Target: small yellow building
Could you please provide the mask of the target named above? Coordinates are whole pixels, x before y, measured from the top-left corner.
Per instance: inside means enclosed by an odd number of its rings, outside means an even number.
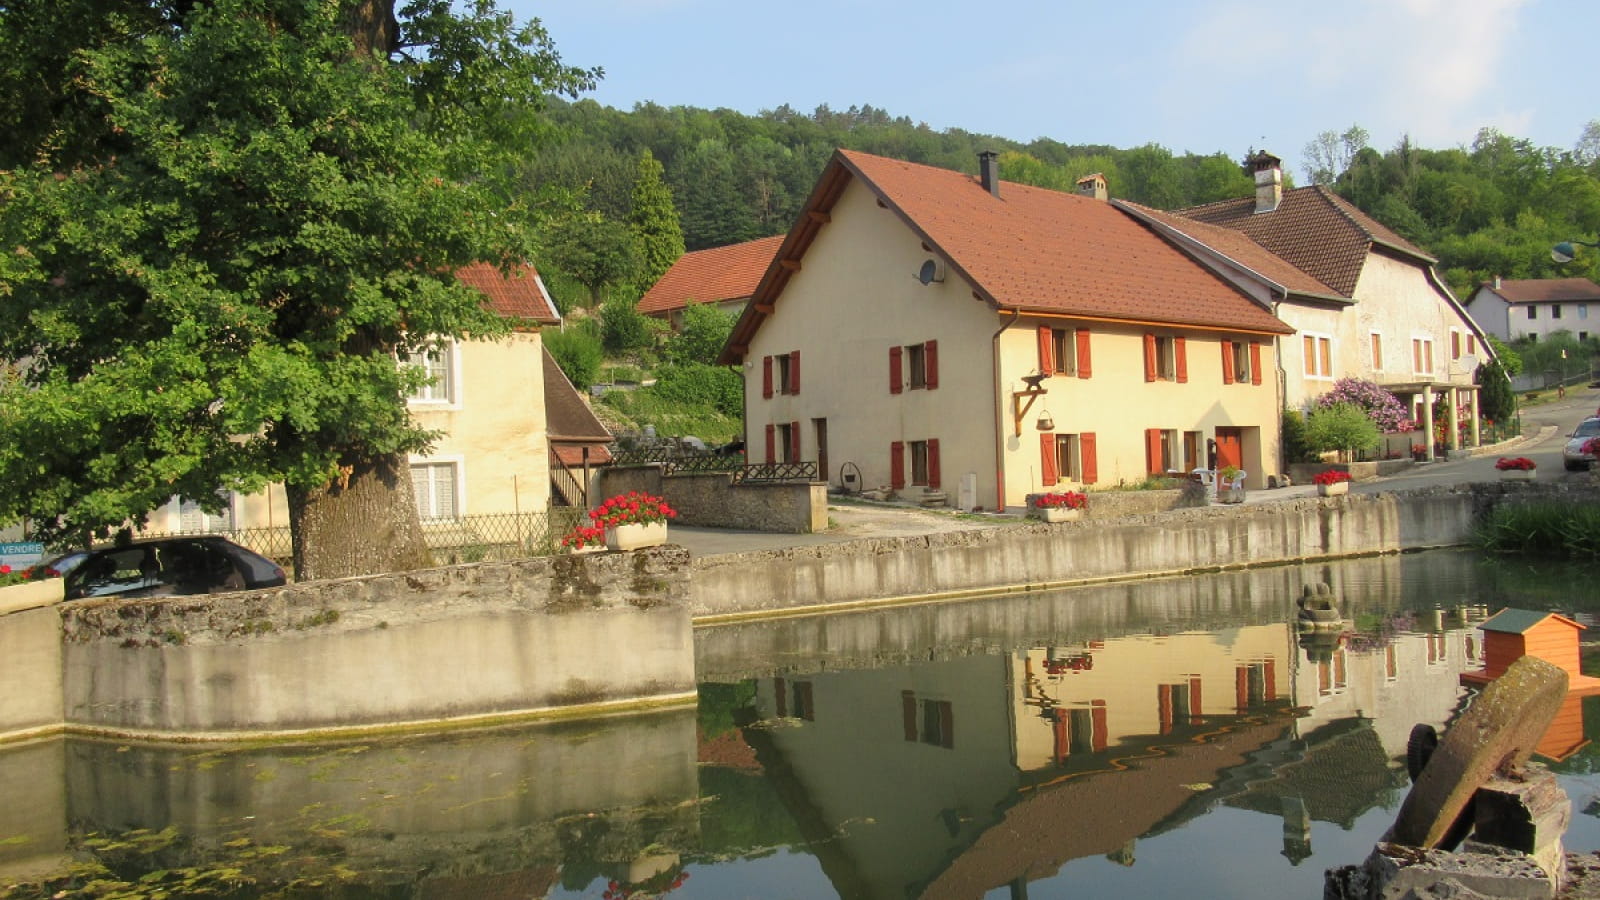
[[[1237,465],[1254,488],[1279,471],[1280,376],[1275,340],[1292,332],[1268,307],[1195,262],[1147,224],[1106,202],[1103,179],[1086,178],[1078,195],[1001,181],[994,155],[982,155],[979,177],[841,149],[827,166],[793,229],[786,235],[736,325],[720,361],[744,368],[747,457],[753,463],[816,462],[820,479],[849,489],[888,487],[913,498],[941,492],[962,508],[1005,509],[1041,491],[1138,483],[1153,474]]]

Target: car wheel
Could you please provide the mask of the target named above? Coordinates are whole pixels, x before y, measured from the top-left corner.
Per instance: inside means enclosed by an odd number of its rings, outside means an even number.
[[[1565,461],[1564,466],[1567,471],[1583,471],[1588,469],[1588,466],[1581,463],[1577,463],[1569,461]]]

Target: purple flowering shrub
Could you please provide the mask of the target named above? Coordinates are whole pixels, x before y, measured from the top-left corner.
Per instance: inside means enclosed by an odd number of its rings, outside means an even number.
[[[1415,430],[1416,426],[1409,416],[1409,412],[1395,395],[1373,382],[1347,377],[1338,380],[1332,389],[1317,398],[1316,407],[1328,408],[1338,404],[1348,404],[1360,408],[1370,417],[1381,432],[1387,434],[1403,433]]]

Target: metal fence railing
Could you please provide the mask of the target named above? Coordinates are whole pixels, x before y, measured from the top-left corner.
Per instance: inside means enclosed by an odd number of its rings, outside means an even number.
[[[816,462],[796,462],[794,463],[776,463],[749,465],[743,466],[735,472],[733,480],[734,484],[770,483],[818,480],[818,466]]]
[[[561,538],[585,518],[585,510],[569,507],[552,507],[545,512],[531,513],[465,516],[458,519],[424,519],[421,525],[435,565],[508,560],[550,555],[559,552]],[[288,567],[292,557],[291,531],[286,527],[202,532],[208,534],[218,534]],[[145,533],[141,537],[177,537],[181,532]]]

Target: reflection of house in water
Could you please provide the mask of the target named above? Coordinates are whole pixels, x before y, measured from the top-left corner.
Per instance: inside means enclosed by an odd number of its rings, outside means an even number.
[[[1445,723],[1461,696],[1455,679],[1479,652],[1470,627],[1454,627],[1378,641],[1344,640],[1309,658],[1289,624],[1249,625],[1209,632],[1131,636],[883,669],[762,679],[756,702],[766,726],[745,731],[842,897],[976,897],[1010,884],[1015,892],[1077,858],[1102,855],[1132,865],[1134,840],[1179,826],[1221,802],[1285,819],[1285,854],[1296,862],[1309,853],[1310,819],[1348,824],[1402,780],[1405,737],[1414,722]]]

